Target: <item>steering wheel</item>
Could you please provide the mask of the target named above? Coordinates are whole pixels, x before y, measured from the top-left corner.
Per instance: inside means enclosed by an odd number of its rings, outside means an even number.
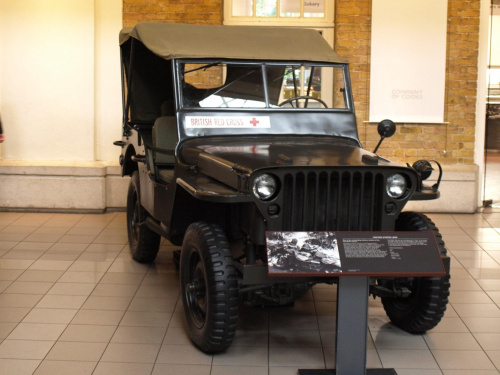
[[[305,99],[309,99],[314,100],[319,102],[326,108],[328,108],[327,104],[322,100],[318,98],[311,96],[296,96],[283,101],[283,102],[279,104],[279,107],[281,107],[294,101],[294,100]],[[292,106],[293,108],[293,103]]]

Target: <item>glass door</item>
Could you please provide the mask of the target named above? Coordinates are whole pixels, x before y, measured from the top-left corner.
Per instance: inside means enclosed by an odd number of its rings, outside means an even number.
[[[488,75],[488,91],[486,105],[485,160],[485,176],[483,198],[483,205],[486,206],[500,207],[500,0],[492,0],[491,8],[490,27],[490,43]]]

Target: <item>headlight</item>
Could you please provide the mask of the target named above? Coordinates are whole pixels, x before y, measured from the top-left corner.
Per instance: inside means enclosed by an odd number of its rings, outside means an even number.
[[[262,200],[266,200],[272,197],[276,191],[277,185],[276,181],[274,177],[268,174],[264,174],[259,176],[254,180],[252,190],[254,195],[258,198]]]
[[[388,195],[392,198],[399,198],[403,196],[405,194],[407,186],[405,178],[401,175],[399,174],[395,174],[387,178],[386,185],[386,191]]]

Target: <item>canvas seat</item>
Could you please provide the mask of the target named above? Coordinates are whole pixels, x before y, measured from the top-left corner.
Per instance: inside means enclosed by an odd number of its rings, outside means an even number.
[[[152,129],[152,139],[154,148],[164,150],[171,151],[172,154],[167,154],[157,150],[153,150],[154,160],[156,168],[157,177],[163,181],[168,183],[172,181],[174,172],[174,168],[175,156],[173,155],[177,142],[177,127],[176,118],[172,116],[162,116],[156,120]]]

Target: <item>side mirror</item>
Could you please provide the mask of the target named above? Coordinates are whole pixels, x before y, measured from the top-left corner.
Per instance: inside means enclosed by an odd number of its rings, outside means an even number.
[[[386,138],[388,138],[394,135],[396,130],[396,126],[394,122],[390,120],[386,119],[381,121],[378,125],[377,129],[379,134],[381,138],[373,152],[375,154],[383,141]]]
[[[385,119],[380,122],[377,129],[379,134],[382,138],[388,138],[394,135],[396,130],[396,124],[392,121],[388,119]]]

